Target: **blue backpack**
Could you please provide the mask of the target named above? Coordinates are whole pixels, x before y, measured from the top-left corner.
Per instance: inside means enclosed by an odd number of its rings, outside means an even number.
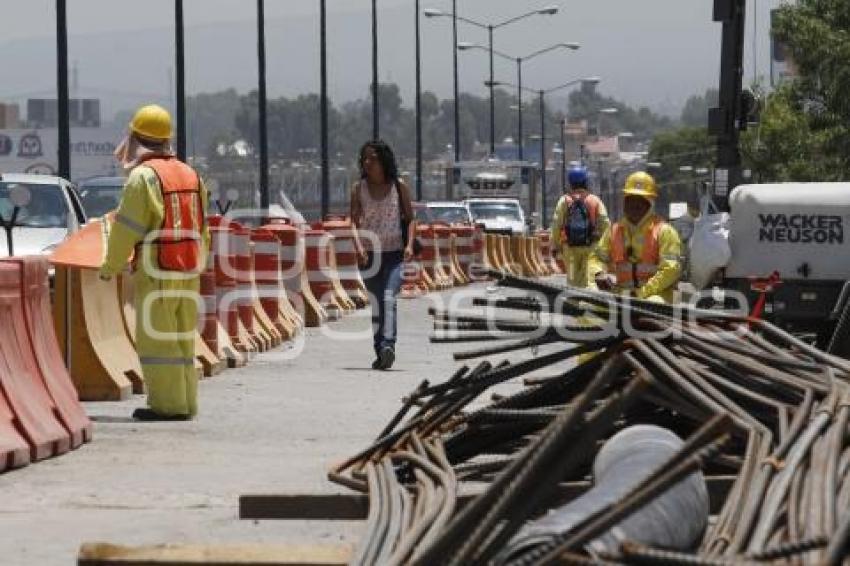
[[[571,246],[583,247],[590,246],[593,242],[593,237],[596,230],[595,223],[591,217],[589,209],[586,202],[587,194],[579,197],[569,196],[570,202],[565,218],[564,234],[566,243]]]

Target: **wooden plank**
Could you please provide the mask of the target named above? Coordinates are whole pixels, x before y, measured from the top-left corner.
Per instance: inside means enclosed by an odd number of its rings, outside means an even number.
[[[78,558],[78,566],[196,566],[200,565],[219,566],[344,566],[351,560],[353,553],[353,546],[339,546],[250,544],[230,545],[163,545],[131,547],[102,543],[86,543],[81,546]]]
[[[239,499],[239,519],[257,520],[268,519],[313,520],[362,520],[366,518],[368,513],[368,496],[361,494],[352,493],[348,494],[279,494],[257,495],[242,495]]]
[[[345,493],[341,494],[256,494],[239,496],[239,518],[246,520],[324,520],[329,521],[346,520],[350,521],[365,520],[368,514],[368,496],[358,493]],[[709,493],[711,512],[716,514],[720,510],[737,476],[710,476],[705,479]],[[565,504],[591,488],[591,483],[584,481],[562,483],[550,502],[552,508]],[[467,503],[482,493],[485,486],[476,485],[458,497],[458,509]]]

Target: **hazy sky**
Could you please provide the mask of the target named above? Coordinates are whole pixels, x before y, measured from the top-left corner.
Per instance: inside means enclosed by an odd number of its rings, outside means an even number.
[[[717,85],[721,25],[711,21],[713,0],[458,0],[458,13],[473,19],[498,21],[553,3],[561,8],[556,16],[537,16],[495,32],[496,48],[513,55],[522,55],[564,40],[581,42],[579,52],[553,52],[525,64],[524,84],[541,89],[583,76],[597,75],[603,78],[602,91],[631,102],[675,113],[687,96]],[[79,68],[80,94],[104,97],[107,109],[143,98],[168,97],[169,70],[173,63],[173,0],[69,0],[70,58]],[[187,82],[190,93],[231,87],[246,91],[256,86],[255,2],[251,0],[185,0],[187,31]],[[55,85],[53,0],[0,0],[0,99],[50,94]],[[318,91],[318,0],[266,0],[270,95],[288,95]],[[343,100],[366,96],[370,77],[370,0],[328,0],[330,85],[333,98]],[[408,104],[413,99],[414,0],[379,0],[381,81],[398,81]],[[451,96],[451,19],[422,17],[423,87],[445,97]],[[748,0],[746,80],[753,78],[753,42],[755,38],[758,74],[769,76],[769,12],[781,0]],[[483,81],[487,74],[487,57],[483,51],[460,52],[461,89],[484,93]],[[459,40],[486,44],[486,32],[460,23]],[[514,81],[516,65],[497,59],[496,78]],[[421,6],[451,10],[450,0],[422,0]]]

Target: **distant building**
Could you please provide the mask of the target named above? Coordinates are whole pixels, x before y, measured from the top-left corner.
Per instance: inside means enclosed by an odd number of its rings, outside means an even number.
[[[10,103],[0,103],[0,130],[5,129],[16,129],[20,127],[20,108],[18,104]]]
[[[27,126],[32,129],[51,128],[58,128],[58,104],[56,99],[27,99]],[[69,99],[69,117],[71,127],[88,128],[100,128],[101,122],[100,99]]]

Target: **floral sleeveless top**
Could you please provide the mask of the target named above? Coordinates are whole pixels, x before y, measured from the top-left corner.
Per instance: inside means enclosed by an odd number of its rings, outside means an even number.
[[[378,200],[372,198],[365,181],[361,181],[358,188],[362,214],[359,230],[361,234],[360,238],[364,248],[368,251],[386,252],[402,250],[403,246],[401,227],[401,209],[399,191],[394,183],[385,198]],[[379,244],[379,249],[374,248]]]

